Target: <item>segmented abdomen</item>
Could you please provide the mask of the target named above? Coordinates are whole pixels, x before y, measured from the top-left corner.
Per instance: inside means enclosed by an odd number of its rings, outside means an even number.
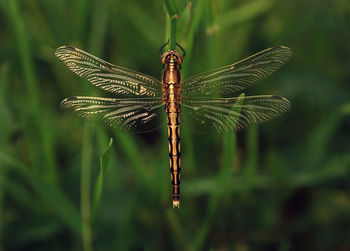
[[[181,160],[180,135],[180,106],[176,105],[178,107],[172,107],[176,104],[171,104],[167,108],[168,132],[169,153],[170,161],[171,180],[173,188],[172,191],[173,203],[173,207],[179,207],[180,193],[180,182]],[[176,112],[170,112],[170,110],[177,110]],[[176,108],[172,109],[171,108]]]
[[[168,64],[163,76],[163,101],[166,105],[166,109],[168,125],[168,136],[169,150],[170,164],[171,178],[173,190],[172,192],[173,202],[173,207],[178,208],[180,204],[180,175],[181,167],[180,160],[181,162],[180,154],[180,114],[181,92],[181,76],[177,66],[175,63]]]

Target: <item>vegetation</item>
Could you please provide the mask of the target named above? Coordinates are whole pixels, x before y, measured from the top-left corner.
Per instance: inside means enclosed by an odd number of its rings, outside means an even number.
[[[0,250],[241,250],[350,250],[350,244],[350,130],[350,87],[349,4],[348,0],[318,1],[286,0],[235,0],[151,1],[85,0],[36,1],[0,0],[0,7],[0,237]],[[76,76],[54,57],[54,50],[61,45],[76,46],[115,64],[161,78],[161,63],[157,54],[160,47],[170,36],[173,47],[176,26],[176,40],[187,52],[182,71],[185,77],[216,67],[226,65],[269,47],[283,45],[293,48],[294,56],[282,69],[249,90],[245,94],[272,94],[284,96],[292,102],[292,110],[279,118],[269,122],[240,132],[223,135],[202,135],[182,127],[182,170],[181,209],[176,211],[171,208],[171,193],[166,127],[148,134],[127,134],[99,123],[86,122],[72,113],[60,110],[59,103],[65,97],[77,95],[108,95]]]

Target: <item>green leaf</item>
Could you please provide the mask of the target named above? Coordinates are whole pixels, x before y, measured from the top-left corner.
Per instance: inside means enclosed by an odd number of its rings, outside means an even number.
[[[234,111],[235,112],[240,113],[240,110],[242,106],[244,99],[245,95],[246,94],[242,93],[238,96],[239,99],[237,103],[238,104],[235,104],[233,109]]]
[[[239,114],[244,101],[245,94],[243,93],[242,93],[236,98],[238,98],[237,103],[234,105],[233,110],[233,111],[235,114]],[[238,122],[239,118],[238,116],[235,122],[236,123]]]
[[[108,164],[110,160],[112,151],[111,152],[111,147],[113,143],[113,139],[111,138],[108,146],[106,150],[100,157],[100,171],[97,178],[94,190],[93,203],[92,219],[94,219],[97,213],[98,207],[100,202],[103,189],[104,180],[107,169]]]
[[[179,18],[180,14],[180,10],[175,0],[164,0],[165,5],[167,12],[171,19],[176,18],[176,19]]]

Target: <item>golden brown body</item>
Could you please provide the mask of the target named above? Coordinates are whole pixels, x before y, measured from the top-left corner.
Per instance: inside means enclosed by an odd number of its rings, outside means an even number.
[[[163,101],[166,106],[168,133],[169,152],[170,162],[171,179],[173,188],[172,192],[173,202],[173,207],[178,209],[180,202],[180,178],[181,166],[180,131],[180,114],[181,92],[181,77],[179,69],[182,59],[176,51],[170,51],[163,54],[162,60],[166,65],[162,81]]]

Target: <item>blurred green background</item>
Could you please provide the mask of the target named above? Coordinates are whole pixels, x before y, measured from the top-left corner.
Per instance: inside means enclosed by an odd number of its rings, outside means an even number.
[[[278,118],[258,126],[253,126],[241,132],[223,135],[201,135],[182,128],[182,170],[181,209],[176,211],[171,208],[171,192],[166,128],[154,133],[137,135],[126,134],[98,123],[89,123],[70,112],[60,110],[59,103],[65,97],[77,95],[106,95],[68,70],[54,55],[55,48],[62,45],[76,46],[115,64],[161,78],[161,66],[158,50],[168,38],[170,21],[163,1],[73,0],[50,1],[0,0],[0,250],[239,250],[350,250],[350,97],[350,2],[346,0],[320,0],[316,1],[290,0],[214,0],[191,1],[192,9],[182,0],[177,1],[181,17],[177,22],[177,40],[186,50],[187,56],[183,65],[184,77],[233,62],[272,46],[285,45],[293,50],[294,56],[282,69],[247,91],[245,95],[272,94],[284,96],[292,102],[292,110]],[[104,156],[111,137],[114,143]]]

